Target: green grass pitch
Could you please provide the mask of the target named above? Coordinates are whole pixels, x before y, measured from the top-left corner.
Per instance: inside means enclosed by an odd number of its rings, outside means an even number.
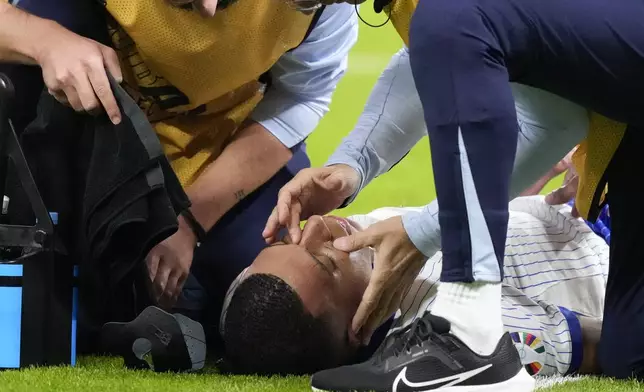
[[[78,368],[42,368],[0,372],[0,390],[4,392],[17,391],[23,392],[44,391],[61,392],[80,391],[165,392],[169,391],[192,392],[219,391],[224,392],[292,392],[309,390],[308,377],[285,378],[225,377],[212,373],[189,375],[159,374],[124,370],[119,359],[86,358],[81,360]],[[392,54],[400,48],[402,43],[390,25],[375,29],[361,24],[359,41],[352,53],[350,61],[350,71],[342,81],[335,94],[331,112],[327,115],[318,129],[308,142],[308,148],[314,165],[320,165],[351,129],[367,98],[371,88]],[[389,174],[374,181],[351,206],[338,213],[342,215],[367,212],[380,206],[404,206],[421,205],[430,201],[435,197],[428,143],[426,138]],[[557,386],[547,391],[609,392],[641,390],[644,386],[634,382],[618,382],[610,380],[588,379]],[[364,17],[373,24],[383,20],[381,15],[375,15],[363,6]]]

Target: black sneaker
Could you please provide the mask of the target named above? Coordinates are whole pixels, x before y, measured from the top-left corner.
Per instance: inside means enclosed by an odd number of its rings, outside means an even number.
[[[206,349],[205,335],[202,325],[180,314],[171,314],[151,305],[143,311],[136,319],[127,323],[109,322],[103,326],[101,336],[103,349],[112,354],[122,356],[126,367],[132,369],[152,369],[157,372],[177,372],[194,371],[202,369],[205,363]]]
[[[444,319],[427,313],[407,327],[390,335],[370,360],[359,364],[322,371],[312,376],[311,384],[313,391],[354,392],[415,392],[435,390],[457,392],[530,392],[534,390],[535,381],[526,371],[522,365],[513,341],[507,333],[503,335],[494,352],[488,356],[480,356],[469,349],[464,343],[449,332],[451,327],[450,323]]]

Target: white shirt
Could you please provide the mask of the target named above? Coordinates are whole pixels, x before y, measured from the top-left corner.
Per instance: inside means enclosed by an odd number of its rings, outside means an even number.
[[[272,83],[271,87],[251,115],[251,119],[261,124],[288,148],[302,142],[317,126],[324,114],[328,112],[332,95],[338,83],[347,70],[349,52],[358,39],[358,20],[354,8],[348,4],[335,4],[325,7],[317,23],[307,38],[296,48],[284,54],[271,69]]]
[[[505,250],[504,275],[501,306],[504,329],[509,332],[522,357],[522,363],[529,369],[541,375],[564,375],[580,363],[581,353],[578,348],[581,343],[581,331],[577,314],[602,319],[606,283],[608,274],[609,248],[605,241],[594,233],[583,220],[570,216],[571,209],[568,205],[552,206],[545,203],[543,196],[518,197],[509,204],[510,216]],[[409,325],[431,308],[435,299],[442,269],[442,253],[438,252],[429,259],[404,297],[389,333]],[[365,228],[377,222],[395,216],[420,212],[422,208],[382,208],[365,215],[355,215],[350,218]],[[530,341],[532,350],[526,350],[519,342]]]

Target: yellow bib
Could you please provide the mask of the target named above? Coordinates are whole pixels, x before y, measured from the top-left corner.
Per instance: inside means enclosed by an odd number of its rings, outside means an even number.
[[[390,16],[392,23],[399,35],[407,46],[409,45],[409,30],[411,19],[419,0],[394,0],[385,10]]]
[[[591,113],[589,135],[579,146],[572,159],[579,176],[579,184],[575,201],[576,208],[583,218],[595,220],[599,205],[607,191],[607,184],[604,177],[607,168],[625,133],[626,125],[609,119],[598,114]]]
[[[221,152],[239,126],[245,121],[262,98],[264,86],[258,79],[275,64],[281,55],[301,44],[314,16],[302,14],[290,8],[286,2],[239,0],[223,10],[218,10],[214,18],[206,19],[195,12],[172,7],[163,0],[107,0],[107,9],[116,22],[110,29],[114,47],[120,55],[126,86],[153,123],[175,171],[184,186],[190,185]]]

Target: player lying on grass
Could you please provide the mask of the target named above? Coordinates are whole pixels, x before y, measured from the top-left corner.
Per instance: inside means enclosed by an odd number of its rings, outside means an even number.
[[[350,204],[373,179],[387,173],[427,132],[420,99],[415,89],[408,50],[403,47],[393,58],[377,82],[355,127],[328,159],[325,167],[304,170],[281,189],[277,205],[268,221],[263,235],[270,244],[281,227],[287,227],[294,242],[298,242],[301,235],[299,223],[313,214],[321,215]],[[518,140],[510,190],[510,200],[538,182],[544,183],[539,177],[552,172],[552,167],[587,135],[589,124],[588,111],[580,106],[546,91],[519,84],[512,84],[517,119]],[[369,230],[375,234],[371,239],[388,238],[378,246],[384,258],[374,276],[391,269],[403,259],[406,265],[415,265],[416,271],[405,274],[406,285],[411,283],[425,258],[431,257],[441,248],[441,234],[438,203],[437,199],[420,210],[376,224]],[[394,290],[399,297],[403,284],[383,295],[380,290],[388,286],[385,279],[374,280],[353,321],[354,331],[366,340],[387,314],[394,310],[375,300],[374,293],[380,293],[380,298],[391,297]],[[358,246],[369,246],[362,238],[352,237],[334,244],[347,252]],[[564,204],[569,198],[552,199],[553,204]],[[397,271],[409,271],[411,268],[398,268]]]
[[[263,251],[230,287],[220,325],[232,370],[244,373],[308,373],[365,359],[384,339],[402,328],[414,325],[416,338],[422,338],[429,324],[420,317],[432,307],[441,273],[442,257],[440,251],[430,258],[404,297],[397,313],[374,333],[368,350],[362,349],[351,330],[351,322],[369,281],[375,254],[370,248],[348,254],[332,247],[333,240],[349,235],[387,218],[417,211],[421,208],[383,208],[366,215],[356,215],[346,219],[329,216],[313,216],[305,224],[299,244],[295,245],[288,236]],[[524,364],[531,374],[596,373],[595,352],[599,338],[608,265],[608,245],[587,226],[582,219],[572,217],[569,205],[550,206],[542,196],[519,197],[509,204],[511,212],[507,240],[502,303],[504,328],[510,332]],[[405,350],[401,347],[389,347],[388,350]],[[442,326],[432,324],[434,331]],[[454,344],[463,344],[451,338]]]

